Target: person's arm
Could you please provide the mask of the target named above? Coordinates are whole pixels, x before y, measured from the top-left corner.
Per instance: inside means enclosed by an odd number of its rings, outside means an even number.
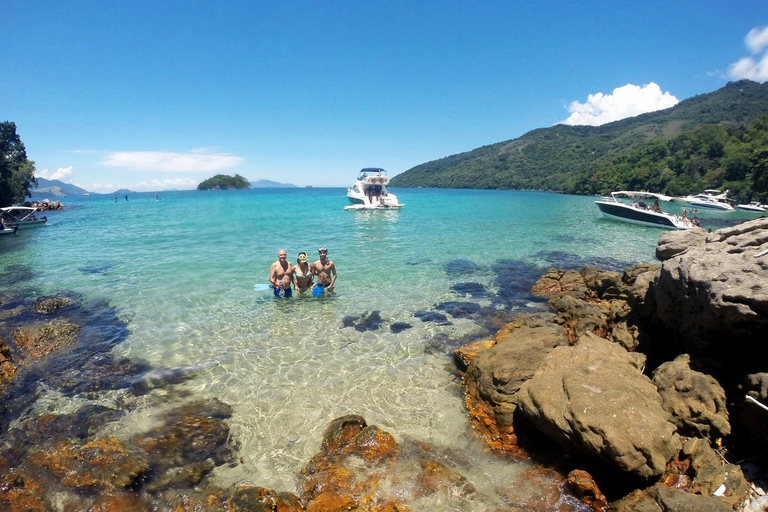
[[[329,286],[329,289],[333,287],[337,278],[337,274],[336,270],[335,263],[332,263],[330,268],[329,270],[332,276],[331,282]]]
[[[276,273],[276,266],[273,264],[270,268],[270,273],[269,280],[272,285],[277,286]]]

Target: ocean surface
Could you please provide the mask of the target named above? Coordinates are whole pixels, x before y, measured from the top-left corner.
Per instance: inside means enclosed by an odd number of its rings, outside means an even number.
[[[145,361],[159,369],[188,368],[195,377],[177,386],[197,397],[217,397],[234,407],[230,430],[240,449],[240,464],[216,468],[212,477],[217,485],[248,484],[295,492],[297,473],[320,448],[321,436],[331,420],[346,414],[358,414],[401,440],[414,439],[468,454],[472,463],[460,469],[480,491],[492,495],[499,482],[516,476],[526,465],[488,456],[470,436],[460,383],[449,350],[489,335],[520,312],[543,310],[546,305],[528,294],[532,283],[550,268],[579,268],[586,263],[616,271],[638,262],[652,262],[661,230],[601,219],[592,197],[516,191],[393,189],[405,207],[398,211],[345,211],[345,189],[306,188],[199,192],[138,193],[116,199],[110,195],[63,199],[67,209],[48,213],[48,225],[0,238],[0,271],[27,266],[30,274],[18,286],[44,296],[65,290],[80,295],[84,302],[108,301],[128,328],[126,338],[111,349],[115,356]],[[326,246],[338,272],[335,294],[277,299],[268,292],[256,292],[253,285],[268,282],[269,268],[280,248],[286,249],[292,264],[301,250],[314,262],[320,246]],[[148,401],[145,409],[109,426],[108,435],[128,436],[147,428],[160,403],[173,407],[176,394]],[[68,411],[80,406],[86,398],[41,392],[36,407],[46,411]],[[742,214],[700,216],[705,228],[726,226]],[[120,402],[114,391],[86,399],[114,407]]]

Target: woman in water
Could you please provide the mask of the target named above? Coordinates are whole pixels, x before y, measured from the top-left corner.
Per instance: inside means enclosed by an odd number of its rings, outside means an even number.
[[[294,285],[295,289],[302,294],[311,288],[312,286],[313,277],[311,269],[307,262],[308,260],[307,255],[304,251],[298,254],[297,264],[293,267]]]

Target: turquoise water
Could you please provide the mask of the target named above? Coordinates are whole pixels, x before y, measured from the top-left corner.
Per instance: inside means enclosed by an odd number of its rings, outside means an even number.
[[[576,268],[587,262],[618,270],[631,263],[653,261],[656,242],[663,231],[600,219],[592,198],[533,192],[416,189],[393,190],[405,207],[399,211],[347,211],[344,189],[260,189],[244,191],[178,192],[134,194],[115,203],[112,195],[65,199],[66,210],[49,213],[49,225],[0,239],[0,272],[18,263],[32,267],[32,279],[24,284],[43,296],[65,289],[82,295],[84,301],[107,300],[128,326],[128,339],[112,349],[115,355],[144,360],[159,368],[191,367],[196,376],[181,386],[198,397],[215,396],[233,405],[232,433],[240,446],[241,464],[217,468],[213,478],[219,484],[249,483],[281,490],[294,490],[296,474],[319,449],[322,433],[333,418],[356,413],[401,439],[411,438],[473,453],[474,467],[462,469],[479,489],[491,495],[497,483],[518,473],[521,465],[486,457],[470,438],[459,381],[448,351],[468,341],[483,338],[518,312],[543,306],[527,294],[534,279],[551,267]],[[327,246],[338,271],[335,295],[275,300],[269,292],[254,292],[254,284],[268,282],[269,268],[280,248],[286,249],[293,264],[299,251],[306,251],[314,262],[319,246]],[[110,426],[107,435],[126,436],[147,428],[159,401],[156,396],[143,411]],[[68,410],[83,401],[50,393],[38,401],[40,409]],[[467,315],[451,314],[435,307],[456,301],[480,307]],[[383,320],[380,328],[365,330],[360,324],[375,310]],[[113,405],[120,402],[116,391],[90,400]],[[422,321],[425,312],[445,314],[445,321]],[[389,328],[398,321],[412,326],[396,333]]]

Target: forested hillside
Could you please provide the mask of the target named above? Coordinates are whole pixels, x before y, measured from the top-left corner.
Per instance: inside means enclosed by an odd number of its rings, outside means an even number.
[[[698,192],[705,188],[731,188],[731,197],[766,201],[766,167],[768,163],[766,128],[768,109],[768,85],[744,80],[731,83],[712,93],[701,95],[682,101],[674,107],[596,127],[557,125],[553,127],[534,130],[517,139],[501,142],[417,166],[393,178],[392,187],[436,187],[552,190],[580,194],[604,193],[620,189],[641,189],[672,194]]]

